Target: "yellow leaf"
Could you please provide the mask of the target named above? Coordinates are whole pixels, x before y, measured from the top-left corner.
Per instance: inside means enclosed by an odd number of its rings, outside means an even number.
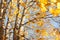
[[[60,9],[60,2],[58,2],[57,5],[57,9]]]
[[[41,31],[42,36],[48,36],[48,32],[47,34],[46,30],[41,30]]]
[[[59,37],[56,37],[56,40],[60,40]]]
[[[46,12],[48,10],[44,7],[42,7],[41,10],[42,12]]]
[[[24,2],[20,4],[23,5],[21,6],[26,7],[26,4]]]
[[[55,12],[58,16],[60,13],[60,9],[56,9]]]
[[[12,7],[15,8],[16,8],[16,4],[12,4]]]
[[[16,0],[12,0],[13,3],[16,3],[18,1]]]
[[[40,7],[42,12],[46,12],[47,10],[44,4],[40,4],[42,5]]]
[[[26,15],[28,16],[25,16],[25,18],[30,18],[30,15]]]
[[[13,14],[9,14],[8,17],[11,19],[13,16]]]
[[[50,7],[49,12],[54,16],[58,16],[60,11],[60,10],[55,9],[51,8]]]
[[[50,13],[54,13],[54,9],[50,8],[49,11]]]
[[[23,3],[23,0],[18,1],[21,3]]]
[[[42,19],[41,21],[38,21],[37,24],[39,26],[43,26],[44,23]]]
[[[57,5],[54,3],[50,3],[51,4],[51,8],[52,7]]]
[[[39,0],[40,3],[47,4],[48,2],[48,0]]]
[[[55,35],[55,32],[51,32],[50,35],[53,36]]]
[[[49,0],[53,3],[57,2],[57,0]]]
[[[20,0],[20,5],[24,7],[26,7],[26,4],[22,1],[24,0]]]
[[[16,8],[15,12],[14,10],[14,14],[15,16],[18,12],[18,9]]]
[[[18,17],[21,17],[21,14],[19,12]]]

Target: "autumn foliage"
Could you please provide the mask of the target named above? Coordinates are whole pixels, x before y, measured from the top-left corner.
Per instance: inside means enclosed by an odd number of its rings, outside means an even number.
[[[0,34],[3,34],[0,36],[1,40],[60,40],[60,26],[59,28],[55,28],[55,26],[51,23],[56,22],[56,23],[58,22],[54,20],[58,20],[53,18],[59,18],[60,16],[60,0],[1,0],[0,6],[1,4],[0,11],[0,27],[1,31],[0,29]],[[60,24],[59,22],[58,26]]]

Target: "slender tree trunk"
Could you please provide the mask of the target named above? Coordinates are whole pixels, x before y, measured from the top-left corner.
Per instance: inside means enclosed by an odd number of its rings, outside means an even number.
[[[3,40],[3,31],[4,33],[3,26],[2,15],[1,11],[2,7],[2,0],[1,0],[0,7],[0,40]]]
[[[18,40],[18,36],[16,30],[17,32],[17,22],[19,11],[19,0],[17,0],[17,5],[18,5],[17,9],[18,7],[18,12],[16,16],[15,23],[15,25],[13,31],[14,31],[13,34],[13,40]]]
[[[3,40],[4,28],[3,30],[2,23],[2,19],[0,19],[0,40]]]
[[[15,25],[13,31],[14,31],[13,34],[13,40],[17,40],[17,36],[18,36],[16,32],[17,30],[16,31],[17,27],[17,23],[18,15],[17,13],[15,21]]]
[[[3,20],[0,20],[0,40],[3,40],[3,35],[4,31],[2,26],[2,22],[1,21]]]
[[[3,0],[5,1],[1,0],[0,7],[0,40],[4,40],[4,27],[3,29],[4,25],[4,19],[5,19],[6,7],[7,7],[6,4],[2,3],[7,1],[8,0]]]

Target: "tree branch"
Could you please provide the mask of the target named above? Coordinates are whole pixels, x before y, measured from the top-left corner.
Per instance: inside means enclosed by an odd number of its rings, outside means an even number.
[[[38,19],[45,19],[50,18],[55,18],[53,16],[49,17],[50,16],[48,15],[45,17],[41,17]],[[25,25],[30,22],[34,22],[32,21],[37,19],[37,17],[33,19],[28,21],[29,22],[27,22],[23,24],[22,25],[22,26]],[[58,16],[56,17],[60,17],[60,16]],[[50,13],[50,15],[51,15],[51,14]],[[48,17],[47,17],[47,16],[48,16]]]

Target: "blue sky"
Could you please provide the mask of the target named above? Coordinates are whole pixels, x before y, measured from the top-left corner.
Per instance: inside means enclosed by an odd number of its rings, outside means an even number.
[[[59,26],[59,23],[53,22],[55,21],[51,19],[51,24],[56,28],[60,27]]]

